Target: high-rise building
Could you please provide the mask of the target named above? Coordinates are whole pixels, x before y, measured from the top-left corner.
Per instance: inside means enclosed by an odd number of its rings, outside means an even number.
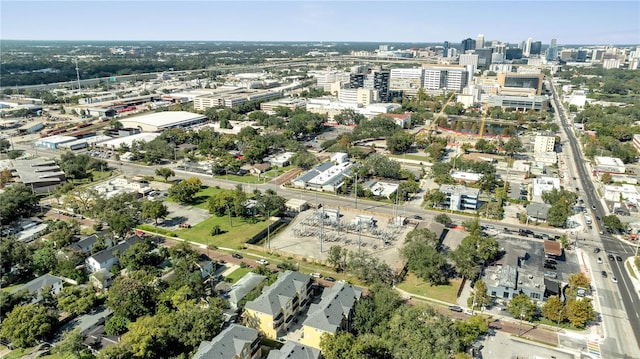
[[[364,87],[365,74],[363,73],[352,73],[350,74],[349,87],[351,88],[355,88],[355,89]]]
[[[475,49],[480,49],[484,48],[484,36],[483,34],[479,34],[477,37],[476,41],[476,45]]]
[[[531,43],[530,51],[530,55],[540,55],[541,53],[542,44],[541,41],[536,41]]]
[[[469,50],[474,50],[476,47],[476,41],[470,38],[466,38],[468,39],[462,40],[461,45],[461,54],[467,53],[465,52]]]
[[[527,57],[529,56],[531,52],[532,38],[528,38],[525,43],[523,53],[524,56]]]
[[[483,66],[487,66],[491,64],[492,59],[493,49],[491,48],[483,48],[479,49],[476,49],[473,53],[478,55],[478,66],[482,67]]]
[[[450,46],[448,41],[445,41],[443,47],[443,57],[446,58],[448,57],[449,53],[449,48]]]
[[[423,86],[425,90],[438,90],[446,88],[447,90],[459,92],[465,87],[466,87],[469,81],[469,73],[465,66],[443,66],[427,65],[423,67],[424,71],[424,77]]]
[[[506,60],[512,60],[521,59],[523,56],[523,50],[520,48],[507,48],[505,52],[505,56]]]
[[[416,94],[419,88],[422,87],[423,79],[423,68],[395,68],[390,70],[389,85],[389,90],[395,90],[402,91],[406,94],[411,96]]]
[[[551,41],[546,53],[546,60],[549,61],[553,61],[557,60],[558,55],[557,42],[557,41],[554,37]]]
[[[473,70],[475,73],[475,71],[478,67],[479,56],[476,54],[460,54],[459,59],[459,65],[464,66],[469,65],[473,66]]]

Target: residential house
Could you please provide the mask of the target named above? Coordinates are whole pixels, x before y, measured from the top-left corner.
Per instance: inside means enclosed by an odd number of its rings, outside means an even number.
[[[194,355],[191,359],[252,359],[260,357],[260,339],[258,330],[235,324],[231,324],[210,341],[203,341]]]
[[[548,217],[548,213],[551,206],[549,204],[533,202],[528,204],[526,209],[527,211],[528,220],[539,222],[546,222]]]
[[[319,349],[314,348],[292,341],[287,341],[280,349],[276,350],[272,350],[268,353],[267,359],[321,359],[321,353]]]
[[[99,238],[102,238],[104,245],[108,247],[112,246],[112,237],[106,232],[99,233],[93,234],[78,241],[70,245],[69,248],[74,249],[72,250],[80,251],[86,254],[90,254],[92,249],[98,241]]]
[[[238,308],[238,304],[246,295],[257,287],[261,283],[265,281],[267,277],[253,272],[249,272],[242,277],[242,278],[232,285],[227,295],[230,306],[234,309]]]
[[[87,258],[85,262],[88,271],[92,273],[103,269],[109,271],[113,265],[119,264],[118,254],[126,252],[128,249],[136,243],[144,241],[141,237],[135,235],[128,238],[115,246],[99,252]]]
[[[353,314],[354,304],[362,297],[362,289],[343,282],[337,282],[333,287],[324,289],[320,303],[311,305],[308,311],[308,317],[303,323],[303,336],[301,340],[302,344],[319,349],[320,347],[321,336],[325,333],[334,334],[341,330],[349,330]]]
[[[270,286],[264,288],[262,294],[254,300],[246,303],[244,313],[244,319],[248,326],[256,328],[268,338],[273,339],[277,339],[292,323],[294,318],[308,302],[309,296],[312,290],[312,283],[311,276],[298,272],[288,270],[280,273],[277,280]]]
[[[43,300],[43,291],[46,287],[50,286],[51,288],[50,293],[54,296],[58,294],[62,289],[65,281],[63,278],[49,274],[44,274],[15,289],[10,292],[10,294],[14,294],[18,292],[26,290],[29,293],[33,294],[35,296],[31,303],[37,303]]]

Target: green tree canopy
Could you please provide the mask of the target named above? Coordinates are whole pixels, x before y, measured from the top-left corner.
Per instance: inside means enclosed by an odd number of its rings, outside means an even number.
[[[7,316],[2,322],[2,327],[0,330],[0,337],[9,338],[16,348],[24,348],[36,345],[38,340],[42,340],[47,338],[52,335],[57,321],[56,316],[49,309],[42,305],[38,304],[27,304],[29,305],[16,306]]]

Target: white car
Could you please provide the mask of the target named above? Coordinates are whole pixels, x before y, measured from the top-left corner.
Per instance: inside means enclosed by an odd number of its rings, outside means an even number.
[[[313,278],[322,278],[321,274],[316,272],[312,273],[309,275]]]
[[[465,314],[470,315],[474,315],[474,311],[470,309],[465,309],[464,312]]]
[[[270,263],[266,260],[264,259],[263,259],[256,260],[257,263],[261,265],[267,265]]]
[[[597,263],[600,264],[604,263],[603,262],[601,257],[598,257],[597,259]]]
[[[618,281],[616,277],[612,276],[611,279],[611,280],[613,283],[617,283]]]

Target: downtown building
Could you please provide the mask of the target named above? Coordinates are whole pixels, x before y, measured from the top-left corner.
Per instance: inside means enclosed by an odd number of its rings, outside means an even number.
[[[433,66],[429,65],[423,67],[423,86],[426,91],[444,90],[451,91],[460,92],[469,84],[470,75],[467,67],[463,66],[449,65],[451,66]]]

